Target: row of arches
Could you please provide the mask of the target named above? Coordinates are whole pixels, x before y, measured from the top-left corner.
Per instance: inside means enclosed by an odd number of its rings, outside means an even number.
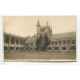
[[[51,44],[54,45],[59,45],[72,44],[76,44],[76,41],[74,40],[57,40],[55,41],[51,41]]]

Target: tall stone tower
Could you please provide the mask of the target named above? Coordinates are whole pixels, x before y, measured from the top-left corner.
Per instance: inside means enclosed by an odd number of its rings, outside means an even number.
[[[40,38],[39,40],[40,36],[40,30],[41,26],[39,20],[37,22],[36,28],[37,28],[36,32],[37,30],[36,39],[36,49],[39,50],[40,48]]]
[[[37,22],[37,37],[36,42],[37,50],[46,50],[50,42],[50,38],[51,38],[52,31],[48,23],[48,21],[45,26],[40,25],[39,19]]]
[[[40,28],[41,26],[39,20],[37,22],[37,26],[36,24],[37,28],[37,33],[40,33]]]

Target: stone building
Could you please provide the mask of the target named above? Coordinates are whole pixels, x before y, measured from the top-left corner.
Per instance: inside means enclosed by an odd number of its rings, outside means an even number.
[[[26,37],[22,37],[10,34],[4,33],[4,51],[9,51],[13,50],[15,51],[22,50],[20,51],[24,50],[26,51],[37,50],[43,50],[57,52],[73,52],[71,51],[76,52],[76,32],[72,32],[57,34],[52,34],[52,30],[50,25],[49,27],[48,21],[45,26],[42,26],[38,20],[36,27],[37,29],[36,33],[37,32],[35,35]]]
[[[50,43],[50,40],[52,36],[52,30],[48,23],[48,21],[45,26],[42,26],[38,20],[36,27],[37,25],[37,31],[36,38],[37,36],[36,42],[37,50],[46,50],[46,49]]]
[[[36,36],[34,34],[33,36],[29,37],[31,36],[26,37],[25,42],[25,46],[26,50],[35,50],[36,48]]]
[[[22,50],[25,49],[25,38],[18,36],[6,33],[4,33],[4,51],[9,51],[14,50],[14,51],[18,50]]]
[[[40,41],[39,47],[44,49],[44,47],[42,46],[47,46],[45,47],[47,51],[48,50],[55,52],[65,52],[76,51],[76,33],[75,32],[71,32],[58,34],[52,34],[52,30],[50,24],[49,26],[48,21],[45,26],[42,26],[38,20],[37,25],[37,40],[38,38],[41,42]],[[44,43],[47,42],[47,38],[49,42],[47,45]],[[45,37],[47,37],[46,39],[45,41]]]
[[[55,52],[59,52],[57,51],[62,52],[73,52],[71,51],[75,52],[76,50],[76,33],[74,32],[71,32],[67,33],[55,34],[52,36],[51,41],[48,47],[49,49]]]

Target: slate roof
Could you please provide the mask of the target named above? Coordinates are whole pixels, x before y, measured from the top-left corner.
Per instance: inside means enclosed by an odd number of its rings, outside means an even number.
[[[53,34],[52,39],[67,39],[71,38],[74,39],[72,38],[76,39],[76,32],[69,32],[67,33],[63,33],[57,34]]]

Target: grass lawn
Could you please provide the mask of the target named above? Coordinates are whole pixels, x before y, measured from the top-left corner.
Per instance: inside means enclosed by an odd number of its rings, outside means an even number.
[[[61,60],[64,59],[62,60],[67,59],[71,59],[76,60],[76,53],[57,53],[49,52],[45,52],[39,51],[41,52],[37,51],[39,52],[35,51],[28,51],[22,52],[18,51],[16,52],[5,52],[4,56],[5,60],[11,60],[22,59],[20,60],[27,59],[25,60],[30,59],[48,59],[57,60]]]

